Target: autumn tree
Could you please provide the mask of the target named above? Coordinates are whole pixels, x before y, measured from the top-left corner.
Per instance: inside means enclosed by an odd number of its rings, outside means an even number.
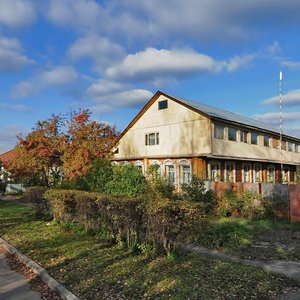
[[[8,163],[5,167],[11,174],[11,175],[15,180],[23,182],[30,185],[35,184],[40,184],[49,186],[52,180],[58,177],[59,168],[61,165],[62,145],[64,144],[65,138],[62,132],[63,120],[62,115],[53,115],[50,119],[43,121],[38,121],[32,131],[24,138],[21,136],[18,137],[19,140],[14,153],[14,159]]]
[[[67,124],[66,141],[62,157],[63,167],[65,179],[69,180],[73,180],[88,174],[92,166],[92,161],[96,158],[102,158],[107,156],[112,148],[117,136],[117,133],[115,127],[103,122],[97,122],[91,119],[91,112],[88,110],[80,110],[82,111],[72,113]]]

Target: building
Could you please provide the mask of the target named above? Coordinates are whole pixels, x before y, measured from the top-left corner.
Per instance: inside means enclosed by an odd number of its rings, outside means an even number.
[[[285,182],[294,183],[296,179],[296,166],[300,164],[300,139],[292,136],[282,135],[282,147],[280,147],[280,135],[279,130],[265,123],[234,113],[174,96],[158,91],[142,109],[121,134],[114,149],[114,162],[130,162],[141,168],[145,173],[151,164],[159,165],[159,172],[167,177],[169,181],[179,187],[183,183],[188,183],[193,173],[206,180],[238,182]],[[281,176],[281,162],[283,171]]]
[[[7,181],[9,178],[9,173],[5,170],[4,165],[10,162],[14,159],[15,151],[15,149],[13,149],[1,154],[0,155],[0,180]]]

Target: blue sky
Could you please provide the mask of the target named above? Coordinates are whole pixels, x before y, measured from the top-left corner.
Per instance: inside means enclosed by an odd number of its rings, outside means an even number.
[[[81,108],[89,108],[93,113],[95,119],[115,124],[120,131],[129,123],[139,110],[151,97],[158,90],[249,116],[278,126],[279,115],[278,96],[279,69],[283,71],[283,112],[285,132],[300,137],[300,41],[299,37],[300,19],[300,0],[254,0],[245,1],[233,0],[150,0],[112,0],[106,1],[84,0],[0,0],[0,152],[12,148],[16,142],[16,133],[26,134],[34,125],[35,121],[47,119],[53,113],[64,113]]]

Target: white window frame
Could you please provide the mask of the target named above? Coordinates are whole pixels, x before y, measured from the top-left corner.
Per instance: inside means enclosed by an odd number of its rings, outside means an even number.
[[[270,183],[275,183],[276,179],[276,169],[274,165],[268,165],[267,168],[267,182]],[[270,181],[270,168],[274,169],[273,170],[273,175],[274,173],[273,177],[273,181]]]
[[[135,162],[134,165],[134,166],[142,168],[141,169],[143,175],[145,172],[144,163],[141,161],[139,160]]]
[[[231,161],[226,161],[225,163],[224,176],[224,180],[227,182],[236,182],[236,171],[235,162]],[[233,170],[232,168],[233,175],[232,179],[227,180],[227,166],[230,166],[228,165],[233,165]]]
[[[158,175],[161,176],[162,174],[162,163],[160,161],[156,160],[151,160],[149,165],[151,166],[152,165],[158,165],[159,167],[157,171]]]
[[[219,161],[213,161],[209,162],[209,177],[211,181],[220,181],[221,177],[220,179],[221,173],[221,165]],[[212,165],[216,165],[218,166],[217,175],[218,176],[212,176]]]
[[[152,146],[159,145],[159,141],[160,142],[159,140],[160,136],[159,137],[159,132],[148,132],[150,133],[145,133],[145,146]],[[154,144],[150,144],[150,135],[154,135]]]
[[[164,174],[165,177],[167,178],[168,182],[172,183],[174,185],[178,184],[177,183],[177,177],[176,166],[175,162],[174,162],[170,160],[166,160],[163,164]],[[167,173],[167,168],[171,166],[174,167],[174,182],[170,182],[169,179],[169,175],[167,174],[168,172]]]
[[[188,160],[181,160],[179,163],[179,167],[180,175],[179,173],[180,177],[179,176],[180,180],[180,184],[182,185],[183,184],[189,184],[191,182],[192,176],[192,169],[191,162]],[[188,183],[184,183],[183,180],[183,167],[189,167],[190,169],[189,173],[190,173],[189,177],[189,181]]]
[[[251,183],[252,181],[252,174],[251,163],[243,163],[242,166],[242,182],[245,183]],[[249,166],[249,168],[247,172],[249,177],[247,182],[246,180],[245,182],[245,166]]]
[[[253,175],[252,179],[253,177],[253,182],[256,183],[262,182],[262,165],[259,163],[254,163],[253,166],[253,171],[252,169],[253,174],[252,177]],[[257,182],[256,175],[256,169],[257,165],[259,168],[259,179]]]
[[[283,167],[282,176],[282,182],[285,183],[289,183],[290,181],[290,168],[289,166],[285,166]],[[287,170],[287,180],[283,180],[285,179],[285,170]]]

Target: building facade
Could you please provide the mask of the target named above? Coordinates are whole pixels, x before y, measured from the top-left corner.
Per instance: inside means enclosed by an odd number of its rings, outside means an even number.
[[[261,122],[230,112],[174,96],[158,91],[143,108],[123,132],[120,136],[114,149],[113,160],[117,163],[122,162],[136,164],[145,174],[151,164],[159,165],[158,172],[178,187],[182,184],[190,181],[192,173],[206,180],[238,182],[285,182],[294,183],[296,179],[296,168],[300,163],[300,139],[286,135],[282,135],[282,144],[280,140],[280,134],[278,130],[265,123]]]

